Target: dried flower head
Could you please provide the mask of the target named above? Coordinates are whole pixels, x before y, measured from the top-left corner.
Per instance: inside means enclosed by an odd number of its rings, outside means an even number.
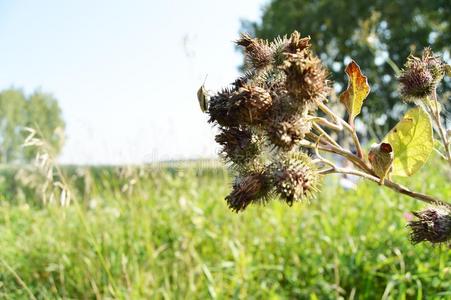
[[[234,119],[230,112],[230,105],[231,99],[234,94],[235,90],[231,89],[224,89],[215,95],[210,98],[208,109],[208,113],[210,117],[209,120],[210,123],[216,123],[222,126],[235,127],[239,125],[239,120]]]
[[[319,187],[320,177],[310,158],[304,153],[294,153],[285,158],[283,158],[275,164],[273,173],[276,190],[284,201],[286,201],[290,206],[294,202],[313,198]]]
[[[432,75],[434,83],[437,84],[442,80],[445,75],[446,71],[446,65],[441,57],[436,55],[433,53],[431,48],[428,47],[423,50],[422,59],[422,60],[428,67],[428,68]]]
[[[286,51],[289,53],[295,54],[295,53],[303,51],[305,49],[309,49],[311,46],[310,41],[310,37],[301,37],[300,33],[298,31],[294,31],[291,35],[290,38],[287,43],[286,47]]]
[[[424,241],[428,241],[434,244],[438,243],[451,242],[451,212],[450,208],[440,206],[438,207],[432,207],[420,212],[413,212],[413,215],[417,217],[417,220],[408,222],[408,225],[411,230],[411,240],[413,244],[416,244]]]
[[[441,59],[433,54],[430,48],[426,48],[423,52],[423,54],[421,58],[411,55],[409,56],[400,76],[399,77],[401,95],[405,101],[423,100],[432,94],[437,85],[443,77],[445,73],[445,65]]]
[[[330,89],[327,78],[328,74],[317,55],[316,57],[308,48],[302,51],[299,51],[293,54],[289,53],[284,63],[283,68],[286,75],[286,87],[289,93],[301,104],[312,110],[316,109],[315,100],[321,100],[329,93]]]
[[[271,108],[272,102],[272,98],[268,91],[262,88],[257,86],[246,85],[238,89],[238,91],[233,94],[230,100],[230,107],[229,114],[241,124],[255,124],[259,123],[264,120],[266,112]]]
[[[400,93],[404,100],[409,101],[422,100],[429,96],[433,91],[435,87],[432,75],[427,66],[420,61],[415,59],[411,59],[410,63],[408,63],[406,68],[402,72],[399,78],[400,86]]]
[[[321,101],[329,92],[327,72],[316,55],[311,52],[310,37],[302,37],[297,31],[289,37],[278,38],[271,42],[242,35],[236,43],[244,48],[245,58],[249,68],[247,72],[232,83],[231,87],[211,96],[208,106],[209,122],[219,126],[220,131],[215,140],[221,147],[221,154],[230,164],[231,169],[241,175],[235,181],[232,192],[225,200],[234,211],[241,211],[251,203],[264,200],[272,191],[276,191],[289,204],[299,200],[311,198],[318,189],[320,176],[310,158],[304,154],[291,153],[311,129],[311,121],[307,118],[308,112],[316,109],[317,101]]]
[[[270,193],[271,187],[269,179],[264,172],[255,172],[249,174],[245,176],[237,177],[235,180],[232,191],[226,198],[229,208],[236,212],[244,210],[249,204],[253,203],[264,202],[269,193]]]
[[[241,34],[240,39],[236,41],[236,44],[244,48],[245,54],[246,64],[250,67],[259,70],[263,69],[269,66],[272,62],[273,58],[273,54],[272,49],[267,41],[262,39],[252,38],[246,34]]]
[[[289,151],[296,145],[304,138],[306,133],[310,132],[312,126],[311,122],[304,117],[300,117],[296,115],[290,119],[286,120],[281,120],[277,119],[272,121],[269,125],[267,130],[269,140],[273,145],[282,149],[282,150]]]
[[[221,128],[220,134],[216,135],[215,139],[218,144],[222,146],[221,151],[225,159],[237,164],[245,164],[250,161],[254,159],[258,154],[260,150],[259,144],[256,137],[252,133],[250,130],[241,128]]]

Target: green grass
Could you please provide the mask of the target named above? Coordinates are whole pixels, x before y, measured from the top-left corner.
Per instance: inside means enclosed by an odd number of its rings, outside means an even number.
[[[0,299],[104,299],[109,298],[142,299],[327,299],[335,298],[378,299],[451,299],[451,250],[445,246],[432,247],[428,244],[413,246],[409,243],[404,213],[425,205],[372,183],[362,183],[357,190],[343,190],[337,183],[338,177],[328,177],[320,196],[309,204],[287,206],[277,201],[265,206],[251,206],[244,213],[236,214],[228,210],[223,199],[229,190],[230,180],[223,169],[185,166],[181,168],[119,171],[112,167],[81,171],[74,167],[66,168],[78,192],[77,203],[65,208],[54,205],[42,205],[30,191],[24,192],[11,177],[17,171],[4,169],[0,181],[3,190],[0,200]],[[422,171],[406,183],[416,189],[450,200],[451,193],[448,176],[436,168]],[[137,183],[129,185],[133,177]]]

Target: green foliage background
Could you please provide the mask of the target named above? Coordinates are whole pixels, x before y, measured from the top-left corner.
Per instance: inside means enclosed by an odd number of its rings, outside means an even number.
[[[265,207],[252,205],[244,213],[236,214],[227,209],[224,199],[229,190],[230,179],[225,169],[208,163],[143,167],[66,167],[62,170],[68,174],[77,202],[66,208],[40,204],[37,191],[24,189],[23,182],[31,178],[28,170],[5,167],[0,170],[0,299],[31,299],[30,293],[39,299],[96,299],[117,298],[140,299],[325,299],[345,298],[364,299],[443,299],[451,298],[451,250],[445,246],[435,247],[426,244],[411,246],[407,235],[405,213],[424,207],[421,203],[371,183],[361,182],[356,190],[344,190],[337,182],[340,177],[328,177],[319,198],[311,202],[291,207],[276,201]],[[450,198],[451,190],[447,188],[450,177],[436,160],[430,168],[423,168],[415,175],[404,182],[413,188],[446,199]]]
[[[38,90],[27,97],[21,89],[12,88],[0,92],[0,163],[24,162],[31,161],[35,156],[35,152],[30,148],[24,149],[22,146],[27,134],[24,130],[25,127],[30,127],[39,131],[41,135],[50,143],[57,154],[62,150],[63,143],[65,123],[62,117],[62,112],[56,99],[50,94]]]
[[[397,91],[397,82],[394,70],[384,59],[377,63],[375,59],[378,55],[381,59],[389,56],[398,67],[402,67],[406,59],[411,52],[419,53],[423,48],[429,46],[440,55],[445,55],[449,61],[451,38],[450,22],[451,8],[449,1],[443,0],[430,1],[424,0],[417,1],[405,0],[388,1],[384,0],[364,1],[346,0],[342,1],[328,0],[313,1],[305,0],[272,0],[264,7],[262,17],[258,22],[243,21],[242,30],[261,38],[272,39],[279,35],[286,35],[297,29],[304,36],[310,35],[315,49],[331,72],[331,79],[340,85],[342,91],[347,86],[344,69],[350,58],[354,59],[361,67],[364,74],[368,76],[372,91],[363,111],[367,126],[373,126],[379,139],[393,126],[399,117],[399,112],[404,108],[395,106],[400,100]],[[385,113],[388,119],[381,131],[376,125],[374,120]],[[451,83],[448,78],[444,83],[449,89]]]

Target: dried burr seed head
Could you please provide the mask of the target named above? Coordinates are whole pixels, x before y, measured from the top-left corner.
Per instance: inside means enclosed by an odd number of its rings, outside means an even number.
[[[427,241],[433,244],[451,242],[451,209],[448,207],[439,206],[437,207],[432,207],[422,211],[413,213],[418,219],[407,223],[411,230],[411,240],[414,245],[424,241]]]
[[[293,118],[286,120],[282,120],[276,119],[269,123],[267,131],[270,142],[275,146],[285,151],[289,151],[301,141],[304,137],[306,133],[310,132],[312,124],[305,117],[294,116]]]
[[[256,203],[264,201],[268,195],[270,191],[271,187],[269,180],[265,173],[261,172],[256,172],[243,176],[237,177],[234,183],[232,192],[226,197],[227,205],[228,203],[229,208],[236,212],[244,210],[248,205],[252,203]]]
[[[262,39],[252,38],[246,34],[241,34],[240,39],[236,41],[236,44],[244,48],[245,54],[246,64],[250,67],[259,70],[263,69],[271,65],[273,58],[273,54],[272,49],[267,41]]]
[[[432,75],[434,83],[437,84],[442,80],[445,75],[446,71],[446,65],[441,57],[436,55],[433,53],[431,48],[428,47],[423,50],[422,59],[422,61],[427,64],[428,68],[430,71]]]
[[[300,33],[298,31],[294,31],[291,35],[287,43],[286,50],[289,53],[296,54],[294,53],[300,52],[311,47],[310,41],[310,37],[301,37]]]
[[[400,86],[400,91],[401,95],[405,101],[414,101],[418,99],[422,100],[429,96],[433,91],[435,87],[433,77],[427,66],[420,61],[411,59],[408,63],[406,67],[402,72],[399,78]]]
[[[286,75],[286,87],[288,91],[292,96],[296,100],[307,107],[311,110],[316,109],[315,101],[318,100],[320,101],[329,93],[330,89],[327,78],[327,72],[318,57],[312,54],[310,50],[307,47],[305,50],[297,52],[293,54],[287,54],[287,58],[282,67]]]
[[[290,205],[295,201],[312,198],[318,190],[320,177],[310,158],[304,154],[291,152],[311,129],[311,123],[306,117],[309,112],[315,109],[318,101],[322,101],[330,89],[327,79],[327,72],[318,57],[311,52],[310,37],[302,37],[297,31],[289,37],[278,38],[271,42],[242,35],[236,43],[244,49],[248,72],[233,82],[231,89],[225,89],[210,97],[208,109],[209,122],[219,127],[220,131],[215,140],[221,147],[221,153],[225,159],[231,163],[231,168],[241,175],[236,178],[232,191],[226,200],[230,208],[237,212],[243,210],[251,203],[264,201],[273,191],[277,191],[281,198]]]
[[[266,112],[269,110],[272,104],[272,99],[270,94],[264,89],[260,87],[248,85],[246,85],[238,89],[238,91],[234,93],[230,100],[230,113],[233,118],[237,120],[239,124],[256,124],[261,122],[264,120]]]
[[[250,130],[242,128],[221,128],[220,134],[216,135],[215,139],[218,144],[222,146],[221,150],[221,154],[225,157],[225,159],[237,164],[245,164],[252,160],[259,154],[260,150],[259,144],[255,137]]]
[[[224,89],[215,95],[211,97],[209,102],[208,113],[210,117],[209,120],[210,123],[216,123],[221,126],[234,127],[239,126],[239,120],[234,119],[230,112],[230,105],[231,99],[235,91],[231,89]]]
[[[320,177],[310,159],[305,153],[293,153],[286,158],[282,158],[279,162],[275,163],[273,174],[276,190],[284,201],[286,201],[290,206],[294,202],[313,198],[319,187]]]
[[[404,100],[407,101],[423,100],[432,94],[437,85],[445,74],[445,70],[446,68],[444,62],[438,57],[433,54],[430,48],[426,48],[423,53],[421,58],[411,55],[408,58],[399,78],[400,86],[400,93]]]
[[[219,92],[218,94],[211,97],[209,104],[208,112],[210,116],[209,121],[211,123],[216,123],[222,126],[231,127],[237,127],[243,124],[257,124],[261,122],[265,116],[265,114],[270,108],[272,104],[271,94],[261,87],[244,84],[241,88],[225,89]]]

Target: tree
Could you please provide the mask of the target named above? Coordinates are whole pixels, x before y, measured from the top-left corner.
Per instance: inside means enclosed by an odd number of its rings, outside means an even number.
[[[384,114],[387,119],[386,127],[392,127],[400,113],[400,107],[395,105],[399,100],[395,68],[402,65],[411,52],[419,52],[425,47],[430,46],[439,54],[449,57],[451,37],[448,18],[451,14],[451,7],[446,0],[429,1],[425,0],[416,1],[400,0],[395,1],[377,0],[369,2],[345,0],[341,1],[329,0],[312,1],[306,0],[272,0],[263,10],[261,22],[243,22],[242,30],[260,38],[272,39],[279,35],[288,34],[294,30],[298,30],[304,35],[310,35],[315,42],[315,50],[331,72],[331,79],[339,85],[335,86],[342,91],[346,86],[344,68],[351,58],[358,62],[367,75],[373,91],[367,102],[367,110],[363,112],[370,124],[375,124],[375,120]],[[448,78],[443,84],[449,87],[451,84]]]
[[[65,125],[60,108],[57,101],[52,95],[40,91],[36,91],[28,97],[21,90],[12,88],[0,92],[0,163],[23,162],[31,161],[36,153],[32,150],[26,149],[22,147],[26,134],[23,130],[27,127],[31,127],[39,131],[42,136],[50,143],[57,155],[63,147],[63,136]]]

